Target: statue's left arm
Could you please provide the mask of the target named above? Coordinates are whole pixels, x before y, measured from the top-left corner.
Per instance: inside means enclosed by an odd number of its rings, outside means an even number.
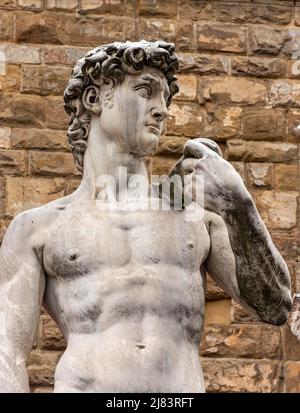
[[[210,235],[211,243],[210,252],[206,262],[208,272],[222,288],[262,321],[280,326],[285,323],[292,305],[289,271],[283,259],[273,243],[269,233],[262,220],[248,191],[239,175],[229,163],[221,157],[221,153],[218,147],[213,141],[201,139],[186,142],[184,155],[175,168],[181,168],[181,172],[189,177],[185,190],[187,192],[189,186],[197,187],[196,175],[202,175],[204,180],[204,197],[205,221]]]

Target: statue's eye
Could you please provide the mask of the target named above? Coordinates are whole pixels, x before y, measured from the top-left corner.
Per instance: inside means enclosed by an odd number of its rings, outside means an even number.
[[[151,87],[148,85],[140,85],[135,88],[139,93],[142,97],[149,98],[151,95]]]

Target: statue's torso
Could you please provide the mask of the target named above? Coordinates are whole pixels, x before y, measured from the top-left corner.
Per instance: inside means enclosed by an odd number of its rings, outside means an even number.
[[[204,312],[204,288],[200,268],[208,254],[210,242],[204,220],[190,222],[185,211],[164,211],[110,212],[97,209],[95,202],[68,205],[47,228],[44,236],[43,263],[47,277],[45,301],[47,307],[58,323],[68,342],[68,346],[58,365],[55,377],[55,391],[126,392],[166,392],[187,391],[195,392],[203,390],[201,367],[199,363],[198,350]]]

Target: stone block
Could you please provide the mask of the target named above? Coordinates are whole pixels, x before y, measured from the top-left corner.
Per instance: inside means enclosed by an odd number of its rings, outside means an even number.
[[[287,120],[288,126],[287,135],[287,139],[289,142],[300,143],[300,110],[298,109],[290,109],[288,113]]]
[[[231,320],[234,323],[257,323],[258,319],[253,315],[252,315],[245,309],[239,304],[235,301],[233,299],[232,303]]]
[[[179,18],[184,19],[196,21],[203,20],[214,20],[215,16],[215,10],[214,3],[210,1],[196,0],[179,0]]]
[[[300,342],[291,331],[291,327],[288,325],[286,325],[282,327],[283,335],[284,355],[286,360],[290,360],[299,361],[300,359]]]
[[[272,164],[266,163],[249,163],[247,164],[247,168],[248,184],[249,184],[254,187],[258,188],[271,189],[273,185],[273,171]]]
[[[6,149],[10,148],[11,140],[11,128],[7,127],[0,127],[0,149]]]
[[[179,61],[179,73],[183,73],[208,74],[214,75],[223,74],[230,74],[230,57],[223,55],[219,56],[215,55],[178,53]]]
[[[37,11],[41,11],[42,9],[43,4],[42,0],[17,0],[18,2],[18,8],[25,9],[23,10]]]
[[[66,346],[66,343],[57,325],[51,318],[47,316],[43,316],[41,322],[41,330],[40,349],[45,350],[65,350]]]
[[[163,135],[160,139],[159,144],[155,152],[156,157],[157,156],[178,156],[178,159],[183,153],[183,147],[186,142],[189,138],[188,137],[180,136],[175,136]]]
[[[3,74],[0,73],[0,92],[4,93],[15,92],[19,92],[20,86],[20,67],[16,65],[5,64],[5,73]]]
[[[56,366],[61,356],[61,352],[51,351],[47,351],[33,350],[30,354],[27,364],[27,369],[31,386],[50,386],[54,384],[54,374]]]
[[[5,40],[10,41],[13,39],[14,23],[14,17],[13,13],[2,11],[1,10],[0,17],[0,40]]]
[[[0,177],[0,217],[2,217],[4,216],[5,208],[5,178]]]
[[[299,393],[300,391],[300,361],[287,361],[285,364],[284,373],[285,371],[285,391],[288,393]]]
[[[266,4],[254,2],[252,3],[240,3],[236,2],[216,2],[217,14],[217,20],[225,22],[240,23],[238,24],[247,23],[257,23],[276,24],[283,25],[288,24],[291,22],[293,15],[293,4],[283,6],[279,5]]]
[[[176,20],[158,19],[149,19],[141,18],[139,21],[139,37],[146,40],[150,41],[154,41],[158,40],[163,39],[168,42],[169,41],[173,41],[176,35],[177,25]]]
[[[277,140],[284,139],[286,134],[286,115],[284,111],[280,109],[248,108],[244,110],[244,123],[243,127],[244,133],[244,139],[257,140]]]
[[[71,12],[75,11],[79,4],[79,0],[46,0],[46,6],[47,10],[54,11],[60,11]]]
[[[13,44],[11,43],[9,44],[0,45],[0,51],[5,54],[6,62],[9,64],[37,64],[41,63],[40,52],[42,48],[24,44],[24,45]]]
[[[166,121],[166,128],[167,134],[182,135],[192,137],[198,137],[201,133],[204,122],[204,113],[197,104],[184,104],[178,103],[174,101],[171,105],[169,112],[169,116]]]
[[[66,181],[65,192],[65,196],[70,194],[74,192],[78,187],[81,181],[81,179],[79,178],[77,179],[70,179]]]
[[[0,102],[0,121],[3,125],[10,126],[14,126],[16,127],[21,126],[44,127],[44,107],[42,98],[38,96],[27,96],[15,94],[2,94]]]
[[[242,132],[241,128],[242,110],[240,107],[225,107],[219,106],[212,104],[206,104],[205,124],[200,136],[211,138],[218,141],[224,141],[231,138],[235,138],[240,137]]]
[[[246,324],[224,325],[213,324],[205,327],[202,337],[200,349],[201,356],[208,357],[248,358],[261,359],[265,358],[272,359],[281,359],[282,353],[281,330],[275,327],[261,324]]]
[[[83,13],[104,14],[106,13],[114,15],[125,15],[126,11],[126,2],[123,0],[106,0],[102,1],[96,0],[81,0],[81,5],[78,11],[79,13]]]
[[[274,80],[270,82],[269,97],[269,101],[272,106],[289,106],[300,107],[300,81],[296,80]]]
[[[206,287],[205,296],[206,301],[213,301],[220,300],[225,298],[229,298],[229,297],[214,281],[207,273],[206,283]]]
[[[207,301],[205,307],[205,324],[206,326],[212,324],[224,324],[229,325],[231,321],[231,299],[220,299],[222,300],[212,301]]]
[[[28,128],[24,129],[20,128],[15,128],[12,130],[11,143],[11,147],[14,149],[36,149],[59,150],[63,150],[67,149],[67,139],[66,132],[57,130],[41,129],[34,129]]]
[[[298,148],[296,144],[288,143],[259,142],[252,142],[248,141],[246,142],[239,139],[233,139],[226,141],[226,159],[233,161],[261,162],[287,163],[291,163],[295,164],[297,162],[298,152]]]
[[[274,188],[280,190],[291,191],[295,191],[299,190],[299,167],[296,165],[291,165],[278,164],[274,165]]]
[[[67,130],[69,121],[69,117],[65,111],[63,98],[61,97],[48,96],[46,99],[46,121],[45,123],[46,127],[52,129]]]
[[[179,93],[175,95],[175,99],[178,100],[191,101],[195,101],[197,98],[197,77],[194,75],[178,75]]]
[[[16,0],[0,0],[0,9],[9,10],[15,9],[16,5]]]
[[[43,48],[42,53],[42,60],[44,64],[51,65],[68,65],[75,66],[76,62],[81,58],[85,56],[85,55],[91,48],[76,47],[64,46],[54,46],[48,45]]]
[[[176,47],[178,51],[194,51],[194,27],[192,23],[188,20],[183,20],[178,22],[176,34]]]
[[[5,212],[8,217],[13,217],[18,213],[28,209],[43,205],[56,199],[64,196],[65,179],[61,178],[53,178],[49,179],[45,178],[32,178],[10,177],[6,177],[6,189],[7,195],[6,208]]]
[[[281,367],[281,362],[277,361],[263,360],[239,359],[230,359],[202,358],[202,362],[206,389],[209,392],[243,392],[266,393],[272,393],[277,391],[279,386]]]
[[[272,239],[275,245],[285,260],[293,260],[295,263],[300,253],[299,232],[297,227],[296,227],[288,231],[286,230],[272,230],[271,233]]]
[[[299,196],[299,193],[295,191],[283,192],[285,191],[264,191],[255,193],[255,197],[256,205],[264,221],[268,228],[277,229],[290,229],[296,226],[297,222],[297,200]]]
[[[275,55],[279,55],[283,49],[285,45],[291,38],[288,34],[286,30],[282,30],[265,26],[252,26],[249,31],[249,50],[250,54],[258,54]]]
[[[232,103],[252,105],[260,103],[265,103],[266,99],[266,85],[262,82],[241,78],[233,78],[229,77],[227,78],[212,78],[206,79],[202,78],[200,82],[200,100],[202,103],[208,100],[218,104],[228,104]]]
[[[177,158],[164,156],[155,156],[152,158],[151,167],[151,174],[160,176],[163,175],[167,175],[176,162],[178,160],[179,156]]]
[[[27,157],[27,153],[23,151],[7,150],[0,150],[0,174],[5,176],[6,175],[21,175],[26,174],[28,166]]]
[[[42,95],[42,96],[51,94],[56,95],[63,95],[66,86],[71,74],[71,69],[57,66],[45,66],[23,65],[22,68],[21,91],[23,93],[28,93]]]
[[[285,60],[277,58],[252,57],[236,56],[231,56],[231,73],[235,75],[251,76],[255,77],[272,78],[284,77],[287,69],[287,65]]]
[[[246,41],[246,32],[245,28],[217,23],[196,23],[196,50],[201,51],[205,50],[214,51],[218,51],[234,53],[245,53],[246,47],[245,43]]]
[[[29,154],[29,169],[30,175],[58,176],[63,176],[68,175],[75,176],[80,174],[74,164],[73,155],[70,153],[50,152],[32,151]]]
[[[178,8],[178,0],[171,0],[167,2],[164,0],[142,0],[139,2],[138,13],[139,15],[149,17],[156,17],[173,18],[177,18]]]

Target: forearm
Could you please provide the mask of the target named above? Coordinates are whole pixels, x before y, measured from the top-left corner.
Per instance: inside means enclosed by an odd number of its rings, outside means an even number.
[[[275,246],[263,222],[258,213],[251,197],[247,192],[233,202],[227,202],[225,207],[220,212],[228,231],[231,247],[235,257],[236,267],[236,277],[240,291],[241,299],[258,317],[264,321],[279,324],[283,323],[291,306],[290,283],[289,273],[285,263]]]
[[[25,363],[25,361],[18,360],[18,358],[15,353],[11,348],[0,346],[0,393],[25,393],[29,392],[29,381]]]

